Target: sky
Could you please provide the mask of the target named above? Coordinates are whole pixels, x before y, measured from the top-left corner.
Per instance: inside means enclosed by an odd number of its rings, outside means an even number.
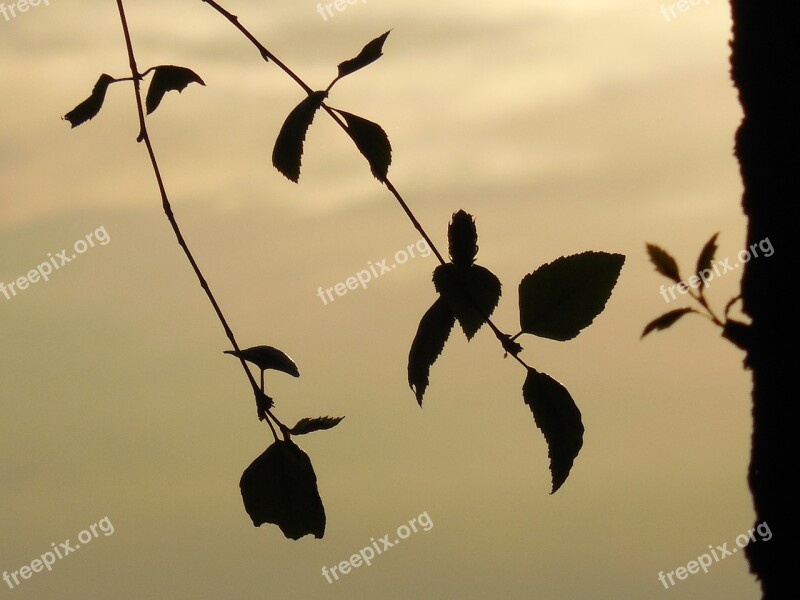
[[[723,0],[705,0],[681,12],[654,0],[358,2],[323,18],[315,2],[230,0],[223,5],[314,88],[325,88],[341,62],[390,29],[382,59],[337,84],[328,103],[380,123],[392,141],[391,179],[442,252],[450,216],[462,208],[476,217],[480,249],[477,260],[503,280],[503,296],[492,320],[508,333],[518,330],[517,285],[522,276],[561,256],[589,250],[623,253],[627,261],[605,312],[572,342],[522,337],[525,361],[564,383],[582,412],[585,444],[565,485],[551,496],[547,446],[520,394],[525,373],[484,329],[470,342],[456,329],[432,371],[422,410],[407,385],[406,360],[419,320],[436,297],[431,280],[436,258],[420,255],[326,304],[317,294],[419,241],[420,235],[336,124],[319,114],[308,135],[299,185],[271,168],[272,145],[284,119],[305,94],[201,0],[129,2],[126,8],[140,69],[165,63],[193,68],[207,84],[169,93],[147,123],[176,217],[241,346],[275,345],[297,361],[301,378],[269,372],[266,386],[283,421],[326,415],[347,417],[338,427],[296,440],[313,461],[328,520],[324,539],[287,540],[275,526],[254,527],[245,512],[238,485],[241,472],[271,443],[238,362],[222,353],[231,347],[168,226],[137,124],[131,84],[111,85],[101,114],[75,130],[59,118],[88,96],[99,74],[130,75],[115,2],[51,0],[0,22],[0,282],[10,283],[69,248],[76,257],[10,298],[0,295],[0,498],[0,573],[18,572],[68,540],[81,547],[12,585],[0,581],[0,598],[326,598],[559,598],[759,598],[736,538],[752,528],[754,516],[746,480],[750,433],[750,380],[742,356],[708,320],[694,317],[640,340],[644,324],[687,299],[665,300],[644,246],[649,241],[670,250],[688,275],[704,242],[718,231],[718,257],[736,259],[746,235],[733,139],[741,114],[729,75],[730,13]],[[330,583],[322,573],[414,519],[431,525]],[[658,578],[723,545],[738,551],[666,588]],[[738,292],[738,271],[713,280],[707,296],[718,311]]]

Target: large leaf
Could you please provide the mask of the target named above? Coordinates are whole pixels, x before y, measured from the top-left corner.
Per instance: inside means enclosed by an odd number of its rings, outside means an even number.
[[[682,308],[680,309],[672,310],[651,321],[644,329],[640,339],[644,337],[653,331],[658,330],[664,330],[670,327],[685,315],[697,311],[692,308]]]
[[[239,352],[233,351],[225,351],[225,353],[241,358],[254,364],[262,370],[273,369],[289,374],[295,377],[299,377],[299,371],[297,366],[293,360],[287,355],[281,351],[271,346],[262,345],[245,349]]]
[[[695,271],[698,275],[704,271],[710,271],[714,260],[717,248],[716,241],[719,233],[715,233],[703,247],[698,258]],[[707,286],[707,280],[705,277],[701,277],[701,290]]]
[[[468,267],[472,265],[478,252],[477,233],[474,217],[462,210],[453,214],[448,229],[448,233],[449,253],[452,263],[461,267]]]
[[[360,53],[354,58],[344,61],[338,65],[338,79],[354,72],[366,66],[379,59],[382,55],[382,49],[385,42],[391,31],[389,31],[374,39],[364,46]]]
[[[102,107],[108,87],[115,79],[107,74],[102,74],[97,81],[90,96],[62,118],[69,121],[72,128],[76,127],[96,116]]]
[[[468,340],[470,340],[491,315],[498,304],[501,293],[501,284],[498,278],[489,270],[479,265],[475,264],[465,268],[449,263],[444,265],[440,265],[434,270],[433,280],[436,290],[447,303],[453,313],[458,320]]]
[[[326,521],[325,511],[318,491],[316,477],[309,457],[291,441],[276,441],[245,470],[240,481],[241,492],[246,510],[256,528],[267,522],[278,525],[286,537],[296,540],[309,533],[320,539],[324,536]]]
[[[530,368],[523,386],[523,399],[532,412],[536,425],[542,432],[548,445],[552,480],[552,493],[556,492],[566,480],[583,444],[584,429],[581,418],[581,414],[574,401],[564,386],[548,375]]]
[[[390,142],[386,133],[378,124],[348,112],[337,110],[346,120],[348,131],[362,155],[368,160],[372,174],[381,182],[385,181],[392,158],[392,150]]]
[[[154,112],[160,104],[165,94],[169,91],[175,91],[182,92],[189,84],[194,82],[204,86],[206,85],[200,76],[190,69],[183,67],[171,65],[163,65],[154,67],[154,71],[145,102],[147,114]]]
[[[652,244],[646,244],[649,257],[658,272],[668,278],[677,283],[681,283],[681,277],[679,272],[679,268],[675,260],[668,252],[657,246]]]
[[[310,94],[293,109],[286,119],[280,131],[275,144],[272,157],[273,164],[277,170],[289,179],[295,183],[299,180],[303,147],[307,131],[311,124],[317,111],[321,106],[327,94],[323,91],[317,91]]]
[[[408,377],[409,385],[414,392],[419,405],[422,406],[423,395],[429,383],[430,368],[441,354],[455,322],[455,316],[446,301],[440,297],[433,304],[421,320],[409,353],[408,366]]]
[[[293,435],[300,435],[307,434],[312,432],[330,429],[339,424],[345,417],[320,417],[316,418],[303,418],[289,431]]]
[[[625,259],[624,255],[601,252],[585,252],[580,254],[563,257],[542,266],[522,279],[519,288],[520,320],[522,332],[560,341],[572,340],[602,312],[615,286]]]

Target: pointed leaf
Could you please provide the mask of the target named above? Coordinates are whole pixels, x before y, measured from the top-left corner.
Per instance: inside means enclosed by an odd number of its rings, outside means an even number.
[[[697,311],[691,308],[682,308],[667,312],[649,323],[644,329],[640,337],[640,339],[644,337],[655,330],[664,330],[670,327],[685,315]]]
[[[701,251],[697,261],[695,273],[699,274],[705,270],[710,270],[718,247],[717,247],[716,242],[719,232],[717,232],[710,238]],[[703,277],[701,280],[701,290],[707,286],[707,279]]]
[[[348,130],[360,152],[369,162],[372,174],[381,182],[385,181],[392,158],[392,150],[390,142],[386,133],[378,124],[348,112],[337,110],[346,120]]]
[[[573,339],[602,312],[615,286],[625,260],[624,255],[601,252],[585,252],[580,254],[563,257],[542,266],[522,279],[519,288],[520,320],[522,332],[561,341]]]
[[[548,445],[552,480],[552,493],[556,492],[566,480],[583,444],[584,427],[582,423],[580,411],[564,386],[548,375],[530,368],[523,386],[523,399],[532,412],[537,426],[542,432]]]
[[[102,74],[97,81],[90,96],[62,118],[69,121],[72,128],[76,127],[89,120],[98,114],[103,104],[107,90],[109,85],[115,81],[114,78],[107,74]]]
[[[677,283],[681,283],[681,278],[678,265],[674,258],[667,252],[658,246],[651,244],[647,244],[647,250],[651,261],[655,267],[657,272]]]
[[[424,393],[429,383],[430,369],[440,355],[455,323],[455,316],[447,303],[440,296],[421,319],[418,329],[410,349],[408,363],[408,377],[409,385],[414,392],[419,405],[421,406]]]
[[[345,61],[338,65],[338,75],[337,79],[352,73],[370,64],[378,59],[383,55],[382,52],[383,45],[391,31],[387,32],[369,42],[356,57]]]
[[[307,131],[313,121],[316,112],[321,106],[327,94],[323,91],[316,91],[309,95],[294,108],[285,121],[277,138],[274,148],[272,158],[273,164],[278,171],[295,183],[299,180],[303,147]]]
[[[202,79],[193,71],[187,68],[173,65],[162,65],[154,68],[154,72],[149,87],[145,102],[147,114],[154,112],[160,104],[165,94],[169,91],[174,91],[182,92],[190,83],[194,82],[204,86],[206,85]]]
[[[223,352],[243,359],[254,364],[262,370],[273,369],[289,374],[295,377],[299,377],[299,371],[294,361],[287,355],[281,351],[271,346],[262,345],[245,349],[240,352],[232,351]]]
[[[472,265],[478,252],[477,233],[474,217],[470,214],[460,210],[453,214],[448,229],[449,255],[453,264],[462,267],[468,267]]]
[[[317,488],[317,480],[309,457],[291,441],[276,441],[245,470],[240,481],[240,488],[246,510],[256,528],[267,522],[278,525],[286,537],[296,540],[311,533],[320,540],[324,536],[326,521],[325,511]]]
[[[470,340],[491,315],[499,302],[502,287],[500,281],[491,271],[477,264],[464,268],[449,263],[437,267],[434,272],[433,279],[436,290],[447,303],[453,313],[458,320],[468,340]]]
[[[334,418],[330,417],[320,417],[318,418],[303,418],[289,431],[293,435],[300,435],[307,434],[312,432],[330,429],[339,424],[345,417],[338,417]]]

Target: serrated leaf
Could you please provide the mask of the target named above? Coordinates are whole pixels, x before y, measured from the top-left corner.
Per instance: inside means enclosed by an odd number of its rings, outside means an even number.
[[[354,58],[344,61],[338,65],[338,79],[350,74],[366,66],[379,59],[382,55],[382,48],[387,38],[391,31],[387,32],[374,39],[364,46],[360,53]]]
[[[334,418],[330,417],[320,417],[316,418],[303,418],[289,431],[293,435],[302,435],[317,431],[331,429],[340,423],[345,417],[338,417]]]
[[[447,303],[461,326],[469,341],[491,315],[499,302],[502,287],[498,278],[489,270],[479,265],[474,264],[468,267],[461,267],[449,263],[444,265],[440,265],[434,270],[433,280],[436,290]],[[476,303],[480,310],[476,310]]]
[[[299,180],[303,147],[307,131],[311,124],[317,111],[321,106],[327,94],[323,91],[317,91],[310,94],[293,109],[286,119],[280,131],[275,144],[272,157],[273,164],[278,171],[295,183]]]
[[[477,237],[477,232],[474,217],[470,214],[460,210],[453,214],[448,229],[449,254],[453,264],[463,267],[468,267],[473,264],[478,251]]]
[[[368,160],[372,174],[381,182],[385,182],[392,159],[392,150],[390,142],[386,133],[378,124],[348,112],[337,110],[345,119],[347,123],[347,128],[361,154]]]
[[[677,283],[681,283],[681,278],[678,265],[674,258],[666,251],[655,245],[647,243],[647,248],[648,254],[651,261],[655,267],[657,272]]]
[[[716,242],[719,232],[717,232],[712,236],[704,246],[701,251],[697,261],[695,273],[699,274],[705,270],[710,270],[718,247],[717,247]],[[706,278],[701,278],[700,290],[707,286],[707,282]]]
[[[455,323],[455,316],[447,303],[440,297],[433,304],[421,319],[418,329],[410,349],[408,363],[408,379],[410,388],[414,391],[418,403],[421,407],[424,393],[429,383],[430,369],[442,352],[446,342]]]
[[[240,487],[246,511],[257,528],[267,522],[278,525],[286,537],[296,540],[308,534],[320,539],[324,536],[326,521],[325,511],[317,487],[317,480],[309,457],[291,441],[276,441],[247,467],[240,481]]]
[[[149,87],[145,102],[147,114],[150,114],[156,110],[160,104],[165,94],[169,91],[175,91],[182,92],[190,83],[194,82],[204,86],[206,85],[200,76],[190,69],[183,67],[171,65],[161,65],[153,68],[154,72]]]
[[[93,88],[91,95],[62,118],[70,123],[72,128],[76,127],[91,119],[97,115],[101,109],[104,101],[108,86],[115,81],[113,77],[104,73],[98,79]]]
[[[273,347],[264,345],[243,349],[239,352],[233,351],[225,351],[224,353],[243,359],[254,364],[262,370],[273,369],[289,374],[295,377],[299,377],[299,371],[297,366],[293,360],[287,355],[281,351]]]
[[[556,492],[566,480],[583,444],[584,429],[580,411],[566,388],[550,376],[530,368],[523,386],[523,398],[533,414],[536,425],[542,432],[548,445],[552,480],[552,493]]]
[[[688,313],[698,312],[691,308],[682,308],[680,309],[672,310],[651,321],[644,329],[640,337],[640,339],[644,337],[655,330],[663,330],[667,329]]]
[[[532,273],[524,277],[519,286],[520,324],[523,332],[559,341],[566,341],[574,338],[602,312],[615,286],[625,260],[624,255],[590,251],[557,259],[540,267]]]

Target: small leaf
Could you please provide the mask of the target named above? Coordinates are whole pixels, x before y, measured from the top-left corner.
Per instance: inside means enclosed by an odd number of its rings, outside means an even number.
[[[392,158],[392,150],[390,142],[386,133],[378,124],[348,112],[337,110],[346,120],[348,130],[360,152],[369,162],[372,174],[381,182],[385,181]]]
[[[76,127],[96,116],[102,108],[106,93],[109,85],[115,81],[114,78],[107,74],[102,74],[97,81],[90,96],[62,118],[70,122],[72,128]]]
[[[697,311],[692,308],[682,308],[667,312],[649,323],[644,329],[640,337],[640,339],[644,337],[655,330],[664,330],[670,327],[685,315]]]
[[[453,264],[463,267],[468,267],[473,264],[479,248],[477,242],[477,232],[474,217],[462,210],[453,214],[448,229],[449,255]]]
[[[383,55],[382,52],[383,45],[391,31],[387,32],[369,42],[356,57],[345,61],[338,65],[338,79],[350,74],[368,65],[377,60]]]
[[[165,94],[169,91],[174,91],[182,92],[190,83],[194,82],[204,86],[206,85],[202,79],[194,72],[190,69],[178,66],[168,65],[163,65],[154,67],[154,71],[145,102],[147,114],[154,112],[160,104]]]
[[[491,271],[477,264],[464,268],[451,264],[437,266],[434,272],[433,279],[436,290],[447,303],[453,313],[458,320],[468,340],[470,340],[491,315],[498,304],[501,293],[501,284],[499,280]],[[480,310],[476,310],[476,303]]]
[[[262,370],[273,369],[289,374],[295,377],[299,377],[299,371],[294,361],[287,355],[281,351],[271,346],[262,345],[245,349],[239,352],[233,351],[225,351],[224,353],[243,359],[256,365]]]
[[[602,312],[615,286],[625,260],[624,255],[601,252],[585,252],[580,254],[563,257],[542,266],[522,279],[519,288],[520,320],[522,332],[560,341],[566,341],[574,338]]]
[[[658,246],[651,244],[647,244],[647,250],[651,261],[659,273],[677,283],[682,282],[677,263],[673,257],[667,252]]]
[[[327,94],[323,91],[317,91],[310,94],[293,109],[286,119],[280,131],[275,144],[272,157],[273,164],[278,171],[295,183],[299,180],[303,147],[307,131],[313,121],[316,112],[321,106]]]
[[[320,417],[318,418],[303,418],[289,431],[293,435],[300,435],[307,434],[312,432],[330,429],[339,424],[345,417],[338,417],[334,418],[330,417]]]
[[[267,522],[278,525],[286,537],[296,540],[308,534],[320,539],[324,536],[326,521],[325,511],[317,487],[317,480],[309,457],[291,441],[276,441],[248,466],[241,478],[240,487],[246,511],[257,528]]]
[[[715,233],[704,246],[698,258],[695,273],[699,274],[706,269],[710,271],[717,249],[716,240],[719,234],[720,233]],[[708,285],[706,278],[701,278],[701,290]]]
[[[408,377],[409,385],[414,392],[419,405],[421,406],[424,393],[429,383],[430,369],[440,355],[455,323],[455,317],[452,311],[444,299],[439,297],[421,319],[418,329],[410,349],[408,363]]]
[[[548,445],[552,480],[552,493],[556,492],[566,480],[583,444],[584,427],[581,418],[581,414],[574,401],[564,386],[548,375],[530,368],[523,386],[523,399],[532,412],[537,426],[542,432]]]

